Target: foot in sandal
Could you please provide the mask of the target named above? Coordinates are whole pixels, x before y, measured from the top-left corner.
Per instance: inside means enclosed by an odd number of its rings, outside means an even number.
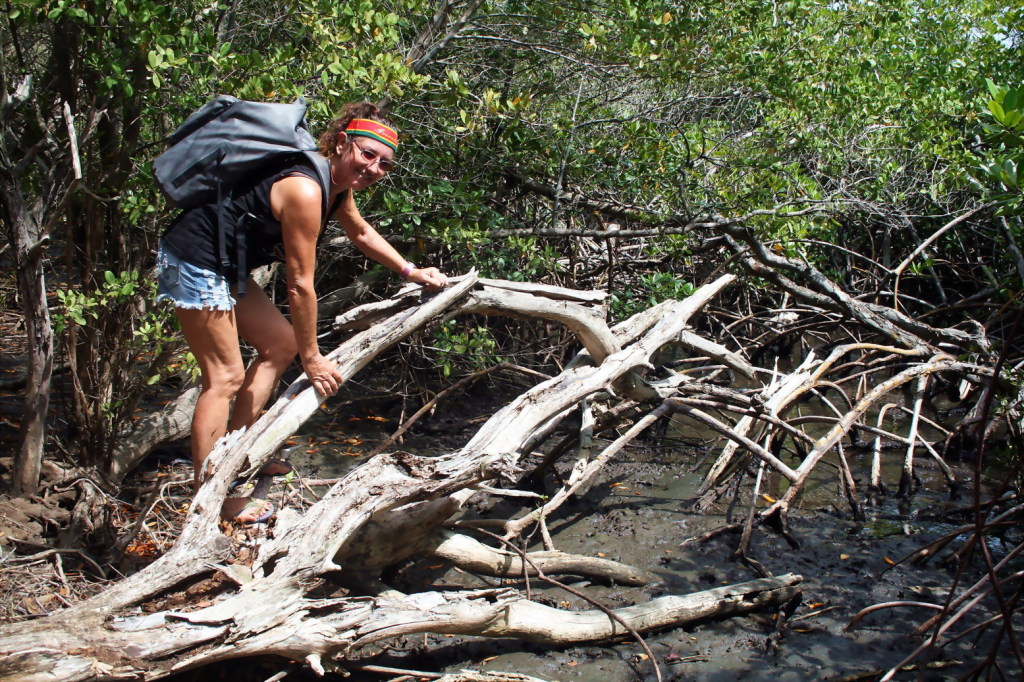
[[[254,498],[230,498],[225,501],[222,511],[222,518],[239,524],[246,525],[265,523],[272,517],[276,510],[273,504],[265,500]]]

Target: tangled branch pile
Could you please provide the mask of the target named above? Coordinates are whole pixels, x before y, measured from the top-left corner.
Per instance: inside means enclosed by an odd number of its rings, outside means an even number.
[[[538,605],[512,588],[399,594],[378,581],[383,570],[412,556],[434,555],[478,574],[545,579],[552,573],[569,573],[625,583],[648,582],[653,576],[639,568],[548,551],[519,555],[506,544],[555,514],[568,497],[587,488],[610,458],[659,418],[677,413],[725,436],[725,445],[703,488],[708,500],[755,462],[755,488],[768,472],[788,480],[786,494],[758,514],[751,505],[739,554],[757,523],[769,522],[786,534],[788,513],[813,469],[834,454],[854,514],[862,504],[843,451],[873,438],[877,462],[883,441],[906,445],[902,494],[909,494],[918,449],[941,462],[942,454],[915,431],[930,381],[974,383],[984,395],[999,367],[960,359],[921,340],[911,348],[862,341],[809,350],[793,370],[757,368],[741,352],[700,336],[689,327],[691,318],[734,279],[724,275],[681,302],[665,301],[609,329],[593,304],[601,295],[553,287],[485,280],[470,274],[439,295],[422,301],[414,290],[339,317],[338,327],[357,331],[332,353],[346,376],[354,375],[385,349],[430,322],[465,314],[512,314],[560,322],[573,331],[584,348],[559,374],[527,391],[491,417],[460,450],[423,457],[399,451],[376,456],[341,479],[320,500],[303,509],[284,509],[256,552],[240,552],[219,529],[219,511],[231,483],[248,461],[255,472],[320,405],[320,398],[303,378],[296,382],[251,430],[229,434],[211,455],[215,470],[197,493],[176,545],[149,566],[70,609],[3,631],[0,645],[9,679],[28,679],[47,671],[68,680],[136,674],[154,678],[228,658],[269,653],[305,660],[315,671],[345,665],[371,644],[418,631],[515,637],[552,644],[594,640],[789,603],[796,593],[797,576],[772,577],[682,597],[665,597],[622,610],[571,613]],[[560,458],[575,458],[561,492],[515,519],[505,520],[490,546],[442,527],[481,491],[521,497],[518,486],[533,469]],[[864,419],[871,409],[884,413],[898,387],[915,384],[910,432],[898,435]],[[823,436],[812,438],[803,431],[808,420],[792,415],[797,400],[816,393],[834,410]],[[208,582],[201,604],[159,608],[160,596],[200,579]],[[688,358],[669,371],[651,362],[668,345],[683,349]],[[843,301],[879,329],[901,323],[899,315],[882,320],[877,309]],[[615,441],[598,452],[592,435],[628,426]],[[994,415],[980,402],[975,423],[990,424]],[[347,588],[325,593],[326,579],[340,576]],[[582,415],[581,428],[565,433],[568,416]],[[787,449],[802,456],[795,469],[785,462]],[[947,338],[971,342],[967,335],[940,329]]]

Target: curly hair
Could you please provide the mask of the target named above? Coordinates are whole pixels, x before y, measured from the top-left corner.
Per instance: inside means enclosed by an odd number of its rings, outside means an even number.
[[[371,120],[394,128],[393,124],[384,114],[381,108],[370,102],[352,102],[344,105],[338,115],[321,134],[318,141],[319,152],[324,156],[329,158],[336,154],[336,141],[339,133],[343,132],[352,120],[358,118]]]

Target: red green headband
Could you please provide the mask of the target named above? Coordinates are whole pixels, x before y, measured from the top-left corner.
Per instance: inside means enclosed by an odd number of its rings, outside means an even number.
[[[398,140],[398,134],[394,129],[386,125],[367,119],[363,119],[358,118],[352,120],[345,129],[347,135],[365,136],[383,143],[397,152]]]

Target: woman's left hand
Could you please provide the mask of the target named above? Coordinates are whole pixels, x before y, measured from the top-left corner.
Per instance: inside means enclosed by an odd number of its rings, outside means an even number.
[[[448,284],[447,276],[435,267],[428,268],[416,268],[411,271],[406,278],[406,281],[416,283],[422,284],[427,288],[431,290],[438,290],[444,288]]]

